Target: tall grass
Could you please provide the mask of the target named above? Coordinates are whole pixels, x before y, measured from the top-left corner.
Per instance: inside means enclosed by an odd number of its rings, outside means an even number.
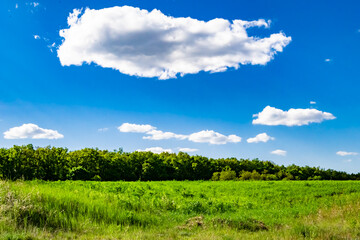
[[[325,236],[323,228],[310,227],[308,223],[312,221],[316,226],[316,216],[321,212],[324,221],[331,219],[327,211],[339,209],[349,216],[354,216],[360,210],[348,211],[349,206],[360,206],[360,182],[320,181],[305,182],[299,181],[258,182],[254,181],[248,182],[229,181],[225,182],[209,182],[205,181],[191,182],[170,181],[166,182],[94,182],[72,181],[58,182],[28,181],[4,182],[0,183],[0,238],[6,239],[12,237],[20,239],[30,238],[70,238],[117,239],[121,238],[136,239],[172,239],[192,237],[202,239],[217,239],[226,235],[229,239],[247,235],[250,238],[263,236],[276,237],[275,232],[283,232],[284,236],[311,237]],[[359,226],[359,221],[350,217],[352,223],[343,223],[344,227]],[[211,238],[205,238],[204,234],[211,235]],[[360,227],[354,234],[360,234]]]

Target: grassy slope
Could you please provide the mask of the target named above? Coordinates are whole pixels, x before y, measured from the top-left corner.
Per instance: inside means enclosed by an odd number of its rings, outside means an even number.
[[[82,239],[224,239],[299,239],[303,238],[320,239],[353,239],[360,238],[360,182],[318,181],[243,182],[102,182],[50,182],[32,181],[30,182],[0,182],[0,239],[71,239],[75,238]]]

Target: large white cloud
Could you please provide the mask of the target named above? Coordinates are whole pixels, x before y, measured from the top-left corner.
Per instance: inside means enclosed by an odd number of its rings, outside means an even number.
[[[282,156],[286,156],[287,152],[288,151],[278,149],[273,151],[272,150],[271,154]]]
[[[188,140],[194,142],[216,144],[237,143],[241,141],[241,137],[234,135],[230,135],[226,136],[212,130],[205,130],[187,135],[182,134],[178,134],[171,132],[164,132],[160,130],[157,130],[157,128],[147,124],[146,125],[142,125],[127,123],[125,123],[118,127],[119,132],[131,132],[144,133],[147,135],[142,137],[143,139],[154,140],[164,140],[171,139]]]
[[[143,124],[135,124],[127,123],[123,123],[122,125],[118,127],[118,130],[121,132],[129,132],[144,133],[148,132],[152,130],[156,129],[156,128],[150,125],[146,124],[142,125]]]
[[[260,133],[262,134],[259,134],[253,138],[248,138],[247,141],[248,143],[252,143],[267,142],[270,140],[275,140],[275,138],[270,136],[265,133]]]
[[[339,151],[335,153],[340,156],[349,156],[354,155],[352,156],[357,155],[359,154],[356,152],[349,152],[343,151]]]
[[[241,142],[241,137],[235,136],[237,135],[232,135],[226,136],[222,134],[215,132],[212,130],[205,130],[195,133],[189,135],[188,139],[193,142],[216,144],[236,143]]]
[[[69,14],[68,21],[69,28],[60,30],[60,35],[64,39],[58,50],[58,56],[63,66],[78,65],[94,63],[103,67],[115,69],[125,74],[144,77],[157,77],[161,79],[175,78],[179,74],[193,74],[201,71],[214,72],[220,72],[232,67],[237,69],[240,64],[258,64],[263,65],[269,62],[277,52],[282,52],[284,47],[290,43],[291,39],[281,32],[273,34],[265,38],[248,36],[247,28],[254,27],[269,27],[270,23],[262,19],[256,21],[228,20],[217,18],[206,22],[191,18],[177,18],[165,15],[160,11],[155,9],[150,12],[129,6],[114,7],[97,10],[87,8],[82,14],[82,10],[75,9]]]
[[[24,139],[28,138],[35,139],[59,139],[65,137],[57,131],[56,130],[46,129],[41,128],[34,124],[30,123],[28,124],[23,124],[22,126],[10,128],[8,131],[4,132],[4,138],[7,139]]]
[[[279,125],[292,126],[298,126],[307,125],[311,123],[319,123],[325,120],[331,120],[336,118],[333,114],[327,112],[323,112],[316,109],[294,109],[292,108],[287,111],[268,106],[263,109],[263,111],[252,116],[257,118],[253,120],[252,124],[257,124],[275,126]]]
[[[151,148],[147,148],[143,150],[139,149],[136,151],[139,151],[148,152],[148,151],[159,154],[163,152],[173,153],[171,152],[173,152],[172,149],[165,149],[161,147],[149,147]]]

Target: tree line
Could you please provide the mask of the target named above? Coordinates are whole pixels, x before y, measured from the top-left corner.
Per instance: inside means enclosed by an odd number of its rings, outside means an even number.
[[[121,149],[112,151],[86,148],[80,150],[70,151],[66,148],[56,147],[36,147],[31,144],[0,149],[0,179],[15,180],[19,179],[30,180],[36,179],[53,181],[60,180],[66,180],[129,181],[190,180],[360,180],[360,173],[354,174],[316,167],[289,165],[291,166],[277,165],[270,161],[251,160],[247,159],[225,158],[214,159],[201,156],[191,156],[185,152],[156,154],[151,152],[125,152]]]

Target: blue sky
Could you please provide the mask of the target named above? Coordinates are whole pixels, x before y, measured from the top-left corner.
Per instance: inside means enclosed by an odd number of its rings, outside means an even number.
[[[273,161],[278,164],[291,164],[317,166],[352,172],[360,172],[360,134],[359,54],[360,26],[360,4],[356,1],[199,1],[176,0],[149,1],[26,1],[5,0],[0,2],[0,19],[2,52],[0,56],[0,132],[4,133],[0,140],[2,148],[31,143],[37,146],[60,146],[75,149],[86,147],[97,147],[111,150],[121,147],[126,151],[158,147],[176,152],[181,148],[190,148],[199,150],[191,153],[212,157],[256,158]],[[195,26],[199,21],[208,21],[218,18],[228,20],[256,21],[257,27],[245,28],[250,42],[268,38],[273,34],[283,34],[283,48],[264,64],[257,64],[255,59],[248,54],[246,60],[252,64],[240,64],[238,69],[231,67],[224,71],[206,72],[204,66],[197,66],[198,54],[207,56],[207,51],[185,56],[191,66],[199,67],[199,72],[182,76],[179,72],[177,77],[159,81],[159,75],[141,77],[145,70],[154,64],[154,60],[164,58],[171,68],[180,65],[164,53],[167,48],[157,45],[145,46],[159,35],[146,35],[133,41],[137,55],[144,51],[152,51],[152,61],[141,63],[140,68],[130,74],[126,72],[131,67],[123,64],[124,52],[119,53],[116,67],[124,67],[124,71],[103,67],[111,61],[107,58],[99,64],[92,63],[75,66],[76,40],[84,41],[88,40],[69,36],[81,30],[79,37],[86,35],[99,37],[103,52],[119,46],[118,42],[110,41],[100,31],[106,24],[97,30],[92,28],[97,21],[79,29],[68,25],[67,18],[74,9],[84,9],[78,17],[90,16],[82,22],[91,21],[92,14],[83,12],[85,8],[96,10],[97,16],[110,19],[110,24],[118,17],[102,12],[104,8],[122,7],[126,5],[148,11],[158,9],[163,14],[177,19],[183,17],[192,17]],[[158,140],[142,139],[155,134],[144,132],[119,131],[118,127],[125,123],[150,125],[158,130],[183,135],[184,139],[174,138]],[[260,124],[253,124],[253,115],[261,112],[268,106],[284,111],[284,118],[281,123],[266,119]],[[192,134],[210,130],[225,136],[234,135],[241,137],[241,141],[212,144],[197,135]],[[219,52],[222,58],[239,61],[233,53],[243,54],[238,46],[243,43],[234,36],[236,43]],[[32,135],[20,128],[9,139],[5,133],[11,129],[32,123],[38,127]],[[87,56],[78,56],[83,60],[92,53],[100,53],[100,49],[93,49],[91,44],[82,43],[80,54],[86,52]],[[248,143],[246,139],[253,138],[262,132],[273,138],[266,142]],[[293,126],[287,122],[286,116],[288,109],[301,109],[294,114],[299,122]],[[123,28],[118,28],[116,41],[129,34]],[[61,29],[73,29],[66,39],[58,34]],[[285,156],[270,153],[275,149],[286,151]],[[218,46],[211,43],[203,47],[212,50]],[[306,111],[314,115],[306,124]],[[195,42],[188,41],[183,46],[193,47]],[[39,137],[36,132],[45,130],[50,130]],[[326,118],[325,113],[331,114],[335,119]],[[149,26],[140,30],[149,33]],[[66,43],[72,46],[59,50]],[[291,41],[284,43],[286,37],[291,37]],[[179,26],[181,31],[190,25]],[[60,135],[53,136],[51,131],[56,131]],[[347,152],[339,155],[338,151]],[[259,19],[265,20],[262,24]]]

